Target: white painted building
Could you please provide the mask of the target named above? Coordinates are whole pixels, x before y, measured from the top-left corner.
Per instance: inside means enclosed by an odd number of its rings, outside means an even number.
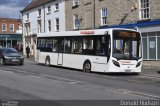
[[[35,57],[36,55],[36,39],[37,33],[43,33],[52,32],[65,31],[65,0],[33,0],[27,7],[22,10],[22,14],[23,30],[23,39],[24,51],[24,55],[26,55],[26,50],[24,49],[28,46],[30,47],[30,51],[31,51],[30,55]]]

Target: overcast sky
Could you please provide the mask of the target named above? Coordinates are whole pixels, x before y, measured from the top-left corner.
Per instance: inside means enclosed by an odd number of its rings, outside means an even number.
[[[21,15],[20,11],[24,9],[32,0],[0,0],[0,18],[19,18],[19,15]]]

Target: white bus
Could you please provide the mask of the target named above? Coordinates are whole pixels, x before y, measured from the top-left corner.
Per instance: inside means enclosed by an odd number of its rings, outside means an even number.
[[[108,29],[104,29],[88,30],[72,31],[58,32],[42,33],[37,35],[37,55],[36,59],[38,63],[42,63],[48,66],[52,65],[73,68],[82,70],[85,72],[92,72],[90,71],[97,72],[122,72],[137,73],[141,72],[142,62],[142,54],[141,50],[142,45],[141,41],[141,37],[140,33],[134,30],[126,29],[115,28],[112,28]]]

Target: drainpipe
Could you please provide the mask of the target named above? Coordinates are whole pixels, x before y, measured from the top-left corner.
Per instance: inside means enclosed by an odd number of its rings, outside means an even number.
[[[44,34],[46,32],[45,29],[45,5],[43,3],[44,15]]]
[[[94,0],[93,9],[93,19],[94,23],[93,21],[94,24],[94,30],[96,26],[95,25],[96,24],[95,21],[96,21],[95,16],[95,0]]]

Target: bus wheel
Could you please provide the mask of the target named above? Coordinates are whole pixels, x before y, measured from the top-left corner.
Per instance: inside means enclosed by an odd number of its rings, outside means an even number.
[[[85,62],[83,66],[83,71],[89,73],[91,72],[91,63],[89,62]]]
[[[45,66],[49,66],[48,67],[50,66],[50,58],[48,57],[46,57],[45,62]]]

